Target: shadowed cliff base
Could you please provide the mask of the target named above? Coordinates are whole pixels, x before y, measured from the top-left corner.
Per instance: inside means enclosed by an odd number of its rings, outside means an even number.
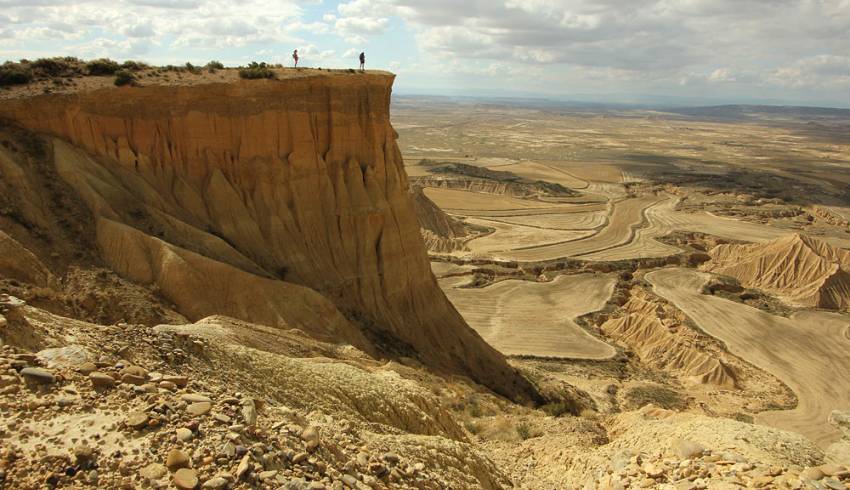
[[[323,339],[349,343],[373,353],[378,338],[385,355],[393,344],[439,372],[463,374],[516,401],[540,400],[533,386],[469,328],[438,287],[429,266],[408,192],[407,180],[389,117],[392,74],[317,72],[272,80],[237,80],[191,85],[154,85],[113,88],[96,87],[67,94],[47,94],[7,100],[0,111],[0,119],[40,135],[45,149],[43,157],[93,214],[100,260],[126,278],[156,287],[184,315],[193,321],[210,314],[225,313],[249,321],[298,327]],[[32,156],[10,149],[18,146],[9,132],[3,150],[4,173],[26,175]],[[288,298],[277,306],[252,304],[264,296]],[[38,212],[39,202],[21,207],[22,217]],[[192,278],[187,284],[174,283],[177,277]],[[94,240],[90,229],[81,240]],[[40,192],[49,200],[50,188]]]

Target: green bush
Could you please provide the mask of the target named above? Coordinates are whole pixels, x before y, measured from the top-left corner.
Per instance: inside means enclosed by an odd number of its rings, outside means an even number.
[[[116,77],[114,82],[116,86],[134,85],[136,81],[134,74],[132,72],[125,70],[120,70],[115,73]]]
[[[679,393],[671,389],[660,386],[646,385],[648,386],[641,386],[630,389],[626,395],[627,400],[631,403],[634,408],[639,408],[644,406],[650,404],[666,409],[673,409],[680,410],[687,407],[687,402]]]
[[[72,67],[70,63],[64,59],[60,58],[42,58],[33,62],[30,66],[34,72],[44,76],[53,77],[62,75],[72,70]]]
[[[464,423],[464,427],[465,427],[467,431],[474,435],[479,433],[481,431],[481,427],[476,423],[471,421],[468,421]]]
[[[146,63],[135,61],[129,60],[124,62],[121,66],[123,70],[135,72],[136,71],[141,71],[150,67]]]
[[[218,70],[222,70],[226,68],[225,67],[221,62],[214,60],[207,63],[206,68],[207,68],[209,72],[213,73]]]
[[[518,435],[522,440],[528,440],[531,436],[531,427],[526,423],[524,422],[517,425],[515,429]]]
[[[185,63],[185,69],[189,72],[195,74],[199,74],[201,71],[200,67],[197,67],[190,62]]]
[[[564,415],[578,415],[579,409],[575,403],[570,404],[563,401],[548,403],[542,406],[541,408],[544,412],[553,417],[560,417]]]
[[[6,86],[20,84],[26,84],[33,80],[32,70],[26,65],[8,62],[0,66],[0,86]]]
[[[246,79],[263,79],[261,78],[272,79],[276,77],[274,73],[265,62],[261,63],[252,62],[246,67],[239,68],[239,77]]]
[[[104,58],[105,59],[100,59],[91,61],[86,64],[86,68],[89,75],[100,76],[109,75],[113,75],[120,69],[120,65],[116,62],[112,60]]]

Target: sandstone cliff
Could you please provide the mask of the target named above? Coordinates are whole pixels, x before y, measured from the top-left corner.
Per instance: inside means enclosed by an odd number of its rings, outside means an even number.
[[[439,289],[430,268],[408,193],[407,179],[388,114],[393,77],[388,74],[319,74],[290,79],[245,81],[189,86],[154,86],[113,88],[4,101],[0,117],[34,132],[55,136],[54,153],[59,174],[78,192],[98,220],[98,243],[113,267],[135,279],[155,281],[155,274],[133,275],[130,264],[120,264],[116,258],[138,257],[135,240],[117,238],[112,232],[125,229],[104,223],[121,223],[181,249],[253,275],[303,286],[318,292],[361,329],[377,348],[418,357],[438,370],[465,374],[501,393],[520,400],[535,396],[533,388],[467,325]],[[189,318],[216,313],[205,308]],[[204,295],[203,281],[197,294]]]
[[[421,233],[428,251],[434,253],[449,253],[468,250],[466,242],[479,235],[489,231],[485,228],[462,222],[450,216],[441,209],[425,195],[421,188],[414,185],[411,189],[411,196],[415,212],[421,228]]]

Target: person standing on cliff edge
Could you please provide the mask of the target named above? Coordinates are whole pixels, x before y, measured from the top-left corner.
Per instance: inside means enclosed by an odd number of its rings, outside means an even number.
[[[293,51],[292,57],[294,61],[294,67],[297,68],[298,62],[299,60],[298,51],[297,49]]]
[[[365,70],[365,52],[361,52],[359,56],[360,64],[360,70],[363,71]]]

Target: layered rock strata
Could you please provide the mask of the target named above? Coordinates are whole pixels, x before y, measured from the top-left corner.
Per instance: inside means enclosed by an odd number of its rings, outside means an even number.
[[[189,86],[152,86],[113,88],[4,101],[0,117],[29,130],[54,136],[56,165],[64,179],[75,188],[98,219],[98,242],[109,258],[134,256],[115,247],[132,247],[132,241],[112,235],[124,228],[103,224],[120,223],[175,246],[257,276],[304,286],[321,294],[362,330],[378,348],[417,356],[438,370],[465,374],[516,400],[534,397],[534,389],[470,328],[441,292],[431,271],[408,192],[407,180],[389,115],[392,75],[321,73],[290,79],[245,81]],[[111,263],[117,270],[128,272],[129,264]]]

